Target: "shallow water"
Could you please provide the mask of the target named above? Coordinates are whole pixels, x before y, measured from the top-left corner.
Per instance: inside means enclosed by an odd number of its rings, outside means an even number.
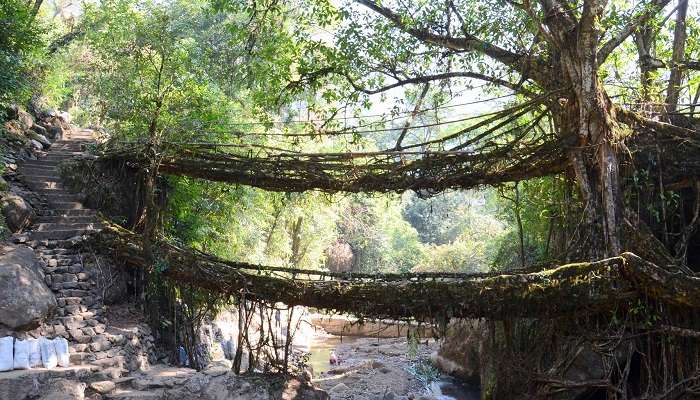
[[[431,393],[439,400],[480,400],[481,397],[479,388],[463,384],[449,377],[442,377],[441,379],[431,385]]]
[[[345,344],[357,342],[359,338],[353,337],[343,337],[331,335],[320,335],[313,338],[307,351],[310,353],[308,363],[313,369],[314,376],[318,376],[323,372],[327,372],[331,367],[329,360],[331,350],[333,350],[342,343]]]

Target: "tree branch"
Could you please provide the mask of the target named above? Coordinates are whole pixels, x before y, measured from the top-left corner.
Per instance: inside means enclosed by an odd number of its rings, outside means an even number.
[[[395,147],[397,151],[401,150],[401,144],[410,127],[422,106],[423,101],[426,96],[429,89],[430,83],[425,83],[423,88],[417,99],[414,109],[406,121],[402,130],[397,140]]]
[[[646,10],[633,19],[619,32],[605,43],[599,50],[597,55],[598,65],[602,65],[610,54],[640,26],[654,16],[666,6],[671,0],[652,0],[651,4],[647,5]]]
[[[347,74],[343,74],[353,87],[353,88],[366,94],[376,94],[387,91],[392,89],[410,84],[423,84],[435,81],[457,78],[471,78],[493,83],[499,86],[503,86],[516,92],[524,94],[531,97],[535,94],[523,88],[517,84],[506,80],[479,73],[467,71],[456,71],[452,72],[448,72],[432,75],[421,76],[399,80],[392,84],[375,89],[367,89],[356,82]]]
[[[543,75],[542,66],[544,64],[523,55],[506,50],[488,42],[482,40],[463,30],[464,37],[454,37],[434,34],[427,29],[415,27],[415,24],[409,23],[405,18],[388,8],[378,4],[374,1],[370,0],[356,0],[356,2],[363,5],[373,11],[392,21],[397,28],[424,42],[443,47],[452,50],[464,50],[475,51],[483,54],[516,70],[521,73],[538,71]]]
[[[666,103],[666,109],[668,113],[672,113],[676,111],[681,88],[683,62],[685,51],[685,44],[687,36],[686,29],[686,18],[688,6],[688,0],[679,0],[679,4],[674,32],[673,46],[671,64],[671,73],[668,81]]]

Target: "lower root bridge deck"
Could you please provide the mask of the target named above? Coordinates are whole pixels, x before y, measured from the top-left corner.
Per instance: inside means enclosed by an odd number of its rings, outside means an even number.
[[[305,306],[351,314],[366,318],[415,319],[421,321],[445,321],[451,318],[479,318],[504,319],[521,317],[552,318],[583,310],[594,311],[613,310],[632,300],[642,297],[677,307],[693,309],[700,307],[700,278],[667,270],[630,253],[595,262],[569,264],[550,268],[539,272],[499,274],[334,274],[317,271],[276,268],[223,260],[213,256],[160,241],[154,244],[153,252],[166,277],[176,282],[227,295],[244,295],[249,299]],[[149,268],[140,236],[123,228],[105,223],[106,229],[94,234],[87,244],[113,253],[119,259],[137,267]]]

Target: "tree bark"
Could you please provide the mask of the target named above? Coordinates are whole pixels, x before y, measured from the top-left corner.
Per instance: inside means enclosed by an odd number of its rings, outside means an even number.
[[[676,25],[675,25],[670,77],[668,83],[666,101],[666,109],[670,116],[671,121],[675,120],[673,113],[676,111],[682,83],[682,70],[685,57],[686,27],[686,19],[688,4],[688,0],[679,0],[679,4],[676,16]]]

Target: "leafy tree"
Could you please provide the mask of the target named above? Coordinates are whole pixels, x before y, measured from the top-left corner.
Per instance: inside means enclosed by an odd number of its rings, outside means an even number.
[[[108,126],[123,137],[136,138],[146,136],[150,138],[165,138],[169,140],[190,140],[202,137],[212,141],[219,140],[225,131],[220,126],[226,126],[235,107],[207,77],[205,60],[202,56],[205,44],[197,38],[200,19],[205,17],[204,5],[183,7],[184,3],[139,2],[131,0],[108,0],[96,7],[86,9],[86,24],[93,26],[102,26],[99,30],[89,32],[86,37],[92,56],[86,67],[92,71],[92,91],[100,100]]]
[[[21,102],[27,99],[33,88],[33,73],[44,42],[44,30],[40,22],[35,19],[36,13],[32,5],[22,0],[3,0],[0,4],[0,106],[15,102]]]
[[[408,272],[419,262],[422,251],[417,232],[401,216],[401,203],[397,199],[377,198],[358,195],[352,196],[346,207],[338,224],[338,233],[340,238],[351,246],[354,257],[354,270],[369,272]]]
[[[514,93],[517,105],[535,101],[538,105],[525,118],[534,121],[512,140],[509,149],[531,147],[540,139],[552,147],[565,148],[561,162],[569,166],[583,204],[585,232],[578,246],[589,251],[592,258],[619,253],[622,248],[621,229],[624,211],[621,174],[621,147],[614,145],[629,136],[629,130],[648,131],[656,124],[645,116],[625,112],[625,99],[647,101],[630,93],[644,93],[640,86],[663,87],[665,107],[655,107],[674,123],[679,99],[697,91],[687,85],[697,79],[698,49],[688,39],[688,31],[697,25],[698,15],[688,1],[680,0],[675,8],[669,0],[650,0],[637,3],[598,0],[518,2],[451,1],[447,3],[351,1],[338,3],[337,7],[324,0],[303,2],[305,10],[313,10],[322,27],[334,29],[330,40],[314,40],[304,31],[294,31],[302,58],[288,88],[310,90],[331,90],[328,109],[341,98],[351,112],[355,106],[366,107],[406,88],[415,94],[428,84],[449,88],[468,89],[479,82]],[[255,12],[250,12],[252,25],[282,17],[295,18],[290,5],[229,0],[222,3],[241,5],[255,4]],[[653,32],[636,50],[647,61],[642,86],[625,78],[637,69],[633,58],[624,55],[634,36],[644,35],[644,29]],[[444,140],[432,147],[425,143],[412,143],[417,147],[456,150],[473,135],[456,135],[454,145]],[[545,175],[522,168],[522,175],[503,178],[512,181]],[[403,148],[401,130],[397,129],[397,144]],[[622,97],[619,85],[629,88]],[[498,157],[508,158],[507,151]],[[675,21],[665,16],[675,15]]]

